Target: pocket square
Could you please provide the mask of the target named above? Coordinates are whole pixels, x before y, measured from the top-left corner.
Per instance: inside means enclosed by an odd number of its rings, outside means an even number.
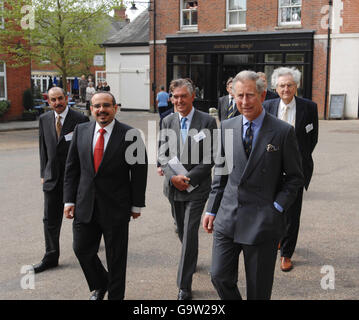
[[[279,146],[277,147],[271,144],[268,144],[266,148],[267,152],[272,152],[277,151],[279,150]]]

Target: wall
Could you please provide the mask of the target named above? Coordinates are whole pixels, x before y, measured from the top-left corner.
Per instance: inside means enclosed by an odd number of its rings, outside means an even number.
[[[118,103],[121,103],[123,109],[150,110],[150,91],[149,68],[150,63],[149,56],[149,47],[108,47],[106,50],[106,75],[107,81]]]

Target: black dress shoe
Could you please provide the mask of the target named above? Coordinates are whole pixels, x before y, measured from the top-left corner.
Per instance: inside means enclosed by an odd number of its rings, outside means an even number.
[[[180,289],[178,295],[178,299],[176,300],[192,300],[192,294],[190,290],[182,289]]]
[[[89,300],[103,300],[106,292],[107,292],[107,288],[101,288],[103,289],[96,290],[93,292]]]
[[[35,273],[39,273],[49,269],[54,268],[58,266],[58,262],[51,262],[41,261],[39,264],[33,265],[34,271]]]

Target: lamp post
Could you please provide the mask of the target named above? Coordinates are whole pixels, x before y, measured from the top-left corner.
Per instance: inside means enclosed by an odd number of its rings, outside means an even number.
[[[156,80],[156,2],[157,1],[153,0],[151,1],[130,1],[131,6],[130,10],[138,10],[136,6],[136,3],[141,4],[153,4],[153,8],[147,10],[153,12],[153,80],[151,88],[152,88],[153,96],[153,110],[155,114],[157,112],[156,101],[156,87],[157,89]]]

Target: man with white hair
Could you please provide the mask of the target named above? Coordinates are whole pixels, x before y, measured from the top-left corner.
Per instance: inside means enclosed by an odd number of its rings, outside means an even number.
[[[304,187],[307,191],[312,176],[314,164],[313,162],[312,153],[318,141],[318,117],[317,104],[308,99],[300,98],[295,95],[299,86],[301,75],[300,71],[294,68],[281,67],[274,70],[272,77],[272,85],[276,90],[280,97],[279,98],[263,102],[263,107],[270,113],[282,120],[294,126],[301,155],[302,164],[305,181]],[[293,266],[291,259],[295,249],[298,236],[303,194],[303,187],[299,189],[296,200],[286,212],[287,224],[286,233],[280,242],[281,258],[281,270],[286,272],[291,270]]]

